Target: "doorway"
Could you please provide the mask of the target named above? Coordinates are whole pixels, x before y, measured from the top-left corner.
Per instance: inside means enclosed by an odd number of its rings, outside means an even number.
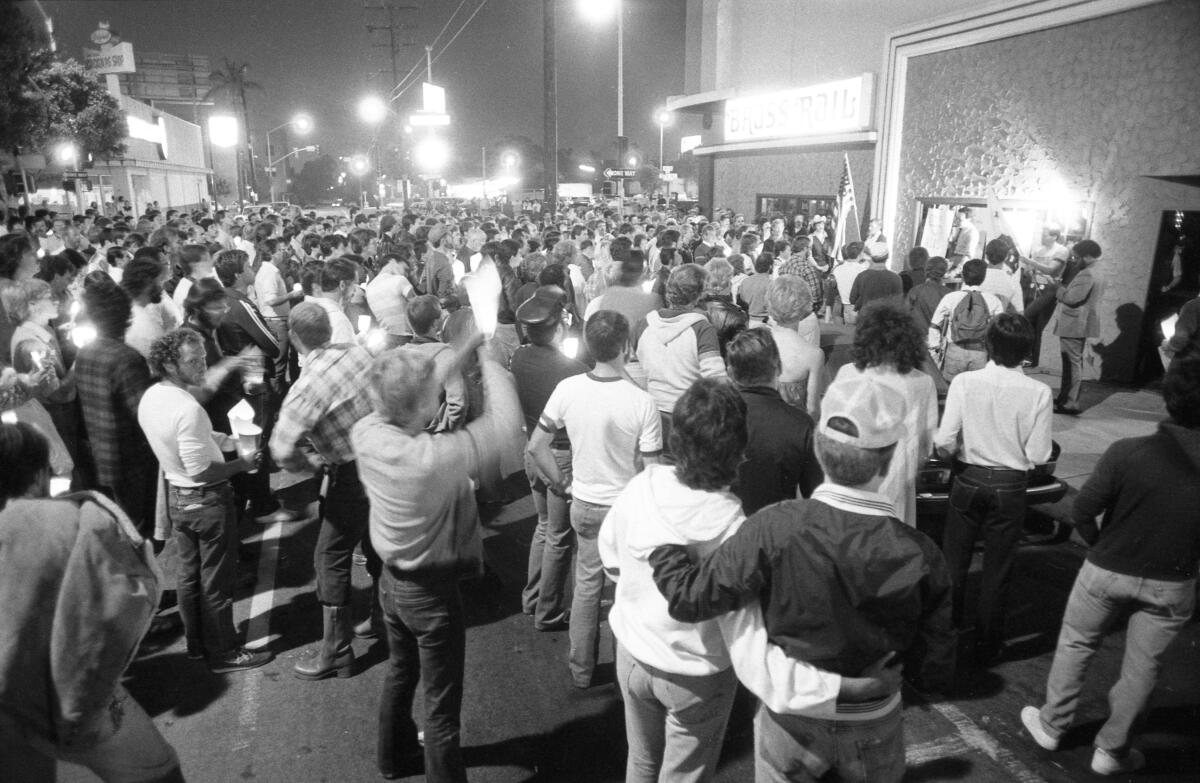
[[[1171,211],[1163,212],[1153,259],[1134,380],[1142,385],[1161,378],[1165,371],[1157,349],[1163,341],[1163,322],[1179,311],[1186,302],[1200,295],[1200,211]]]

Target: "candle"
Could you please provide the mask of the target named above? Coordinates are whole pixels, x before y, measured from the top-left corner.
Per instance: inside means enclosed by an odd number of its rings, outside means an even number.
[[[97,332],[93,326],[86,324],[82,324],[74,327],[71,331],[71,337],[72,341],[77,347],[82,348],[88,345],[97,338]]]
[[[573,337],[565,337],[562,342],[560,350],[564,355],[570,358],[576,358],[578,354],[579,344],[579,338],[571,336]]]
[[[498,321],[498,314],[502,285],[498,272],[491,261],[485,261],[477,270],[463,278],[463,286],[467,291],[476,323],[481,333],[488,338],[494,336]]]
[[[362,334],[368,331],[371,325],[371,315],[359,315],[357,319],[358,333]]]

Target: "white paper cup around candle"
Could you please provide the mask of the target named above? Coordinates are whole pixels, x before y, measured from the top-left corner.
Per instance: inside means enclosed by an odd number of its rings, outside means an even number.
[[[71,478],[64,476],[52,476],[50,479],[50,486],[49,490],[51,498],[70,492]]]
[[[465,277],[462,283],[467,292],[476,323],[481,333],[488,338],[493,337],[496,331],[500,298],[502,290],[501,280],[494,264],[489,261],[480,265],[478,269]]]
[[[578,354],[579,344],[579,338],[575,337],[565,337],[562,342],[560,349],[563,354],[570,358],[576,358]]]
[[[294,283],[292,289],[294,291],[302,291],[302,285],[299,283]]]
[[[236,434],[238,456],[244,459],[252,459],[259,448],[261,435],[261,428],[251,423],[241,423]],[[257,473],[257,468],[247,471],[252,474]]]
[[[371,315],[359,315],[357,319],[358,333],[362,334],[368,331],[371,325]]]

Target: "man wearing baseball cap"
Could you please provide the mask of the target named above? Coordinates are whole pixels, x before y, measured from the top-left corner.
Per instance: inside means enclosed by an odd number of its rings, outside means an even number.
[[[896,519],[891,504],[878,493],[903,430],[903,412],[895,405],[893,393],[875,377],[861,376],[837,380],[828,390],[814,446],[826,479],[808,499],[785,501],[758,511],[718,549],[695,564],[684,547],[662,546],[649,556],[656,584],[667,600],[671,617],[683,622],[699,622],[760,599],[769,638],[793,658],[844,676],[858,676],[879,660],[893,654],[917,687],[942,692],[953,676],[956,637],[951,622],[951,579],[939,549],[928,537]],[[815,779],[835,768],[847,780],[900,781],[905,769],[900,696],[896,693],[864,703],[838,702],[835,707],[783,715],[761,706],[755,721],[757,779],[787,779],[789,770],[803,769]],[[870,757],[857,751],[865,742],[875,747]]]

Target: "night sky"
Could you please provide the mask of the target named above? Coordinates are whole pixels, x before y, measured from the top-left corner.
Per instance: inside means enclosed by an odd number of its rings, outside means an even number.
[[[250,94],[253,126],[278,125],[299,109],[312,113],[318,126],[310,141],[337,155],[366,150],[371,134],[358,120],[355,106],[361,96],[392,80],[387,46],[372,49],[370,43],[386,43],[386,32],[367,33],[366,24],[386,24],[387,12],[365,9],[363,0],[44,0],[39,5],[53,20],[60,53],[79,59],[98,21],[104,20],[137,50],[208,55],[216,67],[223,57],[250,63],[249,78],[264,85],[264,92]],[[540,0],[485,0],[484,7],[434,66],[434,82],[446,88],[458,172],[468,174],[479,172],[480,148],[509,135],[526,135],[542,143],[542,17]],[[583,19],[576,0],[558,0],[558,43],[559,147],[612,154],[616,129],[616,20],[598,26]],[[626,131],[636,145],[657,154],[658,132],[651,113],[668,95],[683,93],[685,0],[625,0]],[[399,35],[417,45],[402,48],[399,58],[401,77],[424,55],[424,47],[442,28],[460,0],[392,0],[398,5],[420,5],[421,11],[398,13],[397,19],[418,26]],[[435,54],[481,0],[468,0],[435,49]],[[419,83],[394,105],[403,115],[418,106]],[[34,2],[21,2],[21,8],[40,25],[41,16]],[[678,149],[678,134],[667,128],[667,150]],[[384,69],[387,77],[370,75]]]

